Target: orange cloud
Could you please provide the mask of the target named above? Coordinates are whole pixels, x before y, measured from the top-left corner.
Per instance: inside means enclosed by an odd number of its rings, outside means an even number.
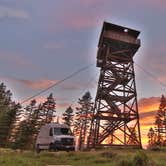
[[[139,110],[140,114],[142,112],[147,112],[157,110],[160,102],[160,97],[152,97],[148,98],[143,98],[138,101]]]
[[[139,110],[140,120],[140,124],[142,140],[143,147],[144,147],[145,149],[148,144],[148,139],[147,135],[150,128],[150,127],[154,127],[156,111],[157,111],[160,103],[160,97],[151,97],[147,98],[143,98],[138,101]]]

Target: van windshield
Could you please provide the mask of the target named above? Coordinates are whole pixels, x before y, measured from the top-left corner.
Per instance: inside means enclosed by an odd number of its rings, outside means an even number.
[[[68,128],[54,128],[54,135],[72,135],[72,133],[70,129]]]

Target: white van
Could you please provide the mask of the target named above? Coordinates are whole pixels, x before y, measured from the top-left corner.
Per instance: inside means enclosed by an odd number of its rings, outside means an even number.
[[[36,144],[36,151],[39,152],[40,152],[40,150],[48,149],[49,150],[67,150],[67,151],[71,150],[75,150],[75,142],[74,137],[69,127],[70,126],[68,126],[64,124],[54,123],[50,123],[41,127],[40,131],[37,137]]]

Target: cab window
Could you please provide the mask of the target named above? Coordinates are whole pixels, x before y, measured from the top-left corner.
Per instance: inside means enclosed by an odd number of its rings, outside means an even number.
[[[53,136],[53,129],[51,128],[50,127],[49,136]]]
[[[72,135],[72,133],[70,129],[68,128],[54,128],[54,134],[57,135]]]

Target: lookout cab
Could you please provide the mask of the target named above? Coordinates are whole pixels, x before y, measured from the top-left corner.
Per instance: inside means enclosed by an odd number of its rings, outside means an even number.
[[[140,46],[140,39],[137,38],[140,32],[135,30],[117,25],[105,22],[104,22],[98,45],[97,62],[97,67],[101,67],[105,65],[107,61],[122,62],[127,62],[131,60],[136,52]]]

